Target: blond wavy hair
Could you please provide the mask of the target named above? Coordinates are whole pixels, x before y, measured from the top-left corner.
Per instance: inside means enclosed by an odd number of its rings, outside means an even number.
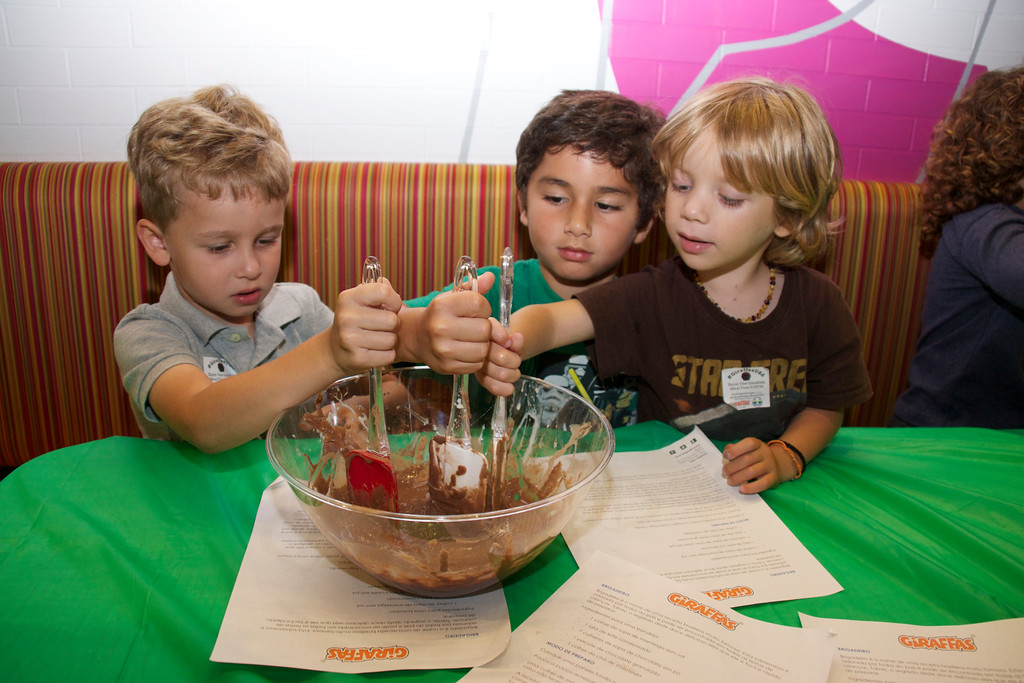
[[[752,77],[715,84],[699,92],[672,115],[654,139],[653,148],[664,178],[669,182],[698,136],[706,132],[715,137],[726,179],[740,191],[764,193],[774,198],[777,221],[791,229],[787,237],[773,236],[763,257],[766,263],[782,267],[818,262],[831,247],[835,226],[829,219],[829,204],[838,188],[841,177],[841,160],[838,142],[818,103],[803,88],[759,77]]]
[[[189,96],[166,99],[149,107],[132,128],[127,145],[129,167],[136,180],[143,208],[149,219],[164,229],[178,216],[184,192],[192,192],[216,200],[227,190],[234,199],[257,197],[268,201],[286,198],[290,190],[293,165],[278,124],[251,99],[230,86],[220,85],[202,88]]]

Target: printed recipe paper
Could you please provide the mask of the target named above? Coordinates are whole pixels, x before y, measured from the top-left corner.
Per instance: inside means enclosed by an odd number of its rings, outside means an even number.
[[[358,673],[403,669],[462,668],[486,663],[502,652],[509,641],[511,629],[504,593],[500,588],[476,595],[449,599],[419,598],[397,593],[383,587],[346,560],[320,535],[283,479],[277,479],[263,494],[250,540],[211,657],[212,661],[289,667],[331,672]]]
[[[780,520],[760,496],[741,494],[721,477],[722,454],[697,427],[689,435],[658,451],[616,453],[600,478],[593,483],[583,504],[562,534],[579,565],[593,552],[600,550],[692,586],[732,607],[745,605],[827,595],[843,589]]]
[[[593,553],[587,563],[513,633],[510,647],[501,657],[468,673],[462,680],[466,683],[505,681],[528,683],[563,681],[595,683],[638,681],[764,681],[793,683],[826,681],[834,649],[827,630],[780,626],[747,618],[676,582],[600,552]]]
[[[927,626],[893,623],[821,618],[800,614],[801,623],[807,628],[827,629],[835,635],[835,656],[828,683],[851,683],[883,680],[894,683],[925,683],[975,681],[986,683],[1019,683],[1024,680],[1024,617],[965,625]]]

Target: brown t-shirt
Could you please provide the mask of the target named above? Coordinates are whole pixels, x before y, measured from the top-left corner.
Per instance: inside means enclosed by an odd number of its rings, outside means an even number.
[[[861,354],[859,331],[839,289],[820,272],[801,267],[787,270],[776,308],[762,320],[745,324],[723,313],[698,290],[679,256],[576,295],[594,322],[595,338],[587,347],[601,377],[624,374],[638,378],[639,420],[660,420],[685,431],[697,424],[711,439],[734,440],[751,435],[764,439],[779,437],[790,419],[806,406],[830,410],[842,410],[867,400],[873,392]],[[744,379],[759,380],[764,368],[768,370],[764,392],[745,390]],[[723,400],[723,368],[730,386],[732,405]],[[763,369],[744,373],[743,368]]]

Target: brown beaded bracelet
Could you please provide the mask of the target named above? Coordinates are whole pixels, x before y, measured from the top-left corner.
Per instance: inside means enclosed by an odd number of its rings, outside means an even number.
[[[768,442],[768,446],[777,445],[781,445],[792,461],[796,469],[796,475],[793,480],[799,479],[806,468],[806,460],[801,451],[787,441],[777,439]]]

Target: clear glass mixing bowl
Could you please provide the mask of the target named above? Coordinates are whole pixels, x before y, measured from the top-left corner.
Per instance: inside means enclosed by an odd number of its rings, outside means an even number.
[[[533,377],[522,377],[507,405],[509,430],[505,474],[500,485],[499,509],[467,514],[442,514],[432,504],[427,483],[430,440],[446,434],[452,394],[453,378],[436,374],[427,367],[399,368],[385,373],[385,416],[392,461],[398,481],[399,512],[388,512],[348,503],[344,452],[366,447],[367,375],[348,377],[279,416],[267,433],[266,446],[271,463],[288,483],[316,527],[348,559],[385,585],[414,595],[436,597],[465,595],[489,588],[530,563],[560,533],[614,453],[614,433],[602,413],[579,396]],[[491,413],[495,398],[475,385],[469,400],[474,448],[491,459]]]

